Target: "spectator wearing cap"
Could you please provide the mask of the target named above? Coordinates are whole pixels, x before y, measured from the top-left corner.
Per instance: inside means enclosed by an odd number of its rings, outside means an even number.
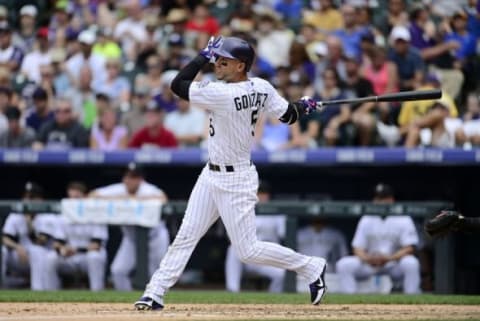
[[[134,134],[130,141],[128,146],[132,148],[150,148],[148,147],[162,148],[177,147],[178,144],[174,134],[164,127],[165,110],[160,106],[156,104],[153,100],[147,107],[147,110],[145,114],[145,126]]]
[[[6,66],[12,73],[18,70],[22,62],[24,56],[24,52],[19,48],[12,43],[12,31],[11,27],[7,21],[0,21],[0,66]]]
[[[30,111],[26,118],[26,125],[34,129],[36,133],[43,124],[54,119],[54,113],[50,109],[49,102],[49,98],[47,91],[41,87],[37,87],[32,94],[33,107]]]
[[[92,69],[87,65],[83,65],[78,72],[78,83],[65,92],[65,97],[69,97],[72,103],[74,116],[85,128],[91,128],[97,117],[97,113],[98,107],[96,101],[95,93],[92,87]]]
[[[425,70],[425,65],[417,49],[410,46],[411,36],[407,27],[399,25],[393,28],[389,37],[390,43],[392,47],[388,54],[388,58],[396,64],[399,76],[400,90],[411,90],[416,89],[420,86]]]
[[[12,104],[13,92],[10,88],[11,87],[1,86],[0,89],[0,133],[7,131],[8,127],[8,120],[5,114],[4,114],[8,107]]]
[[[138,54],[138,50],[143,42],[147,40],[147,33],[143,18],[143,14],[139,0],[133,0],[131,1],[126,1],[124,9],[125,9],[127,16],[116,24],[113,34],[115,40],[119,43],[124,54],[127,56],[128,60],[135,60]]]
[[[178,108],[174,111],[167,114],[165,118],[165,128],[169,130],[174,134],[176,139],[180,146],[184,147],[193,146],[199,146],[202,140],[206,138],[207,120],[207,116],[204,110],[201,110],[197,108],[192,108],[189,102],[180,98],[177,104]]]
[[[93,52],[102,56],[106,59],[121,59],[122,51],[120,47],[113,39],[113,30],[108,27],[100,28],[97,34],[99,38],[93,47]]]
[[[90,148],[106,151],[111,151],[123,149],[127,147],[128,139],[128,134],[127,129],[123,126],[118,124],[118,113],[112,108],[104,108],[99,113],[98,122],[93,126],[90,137]]]
[[[120,59],[112,58],[108,58],[105,63],[105,67],[107,70],[107,75],[106,79],[100,81],[94,80],[92,84],[92,87],[95,92],[100,92],[108,95],[114,107],[119,108],[123,112],[129,109],[129,104],[131,93],[131,87],[129,82],[127,78],[121,75],[121,63]]]
[[[133,94],[131,108],[126,112],[122,114],[121,123],[123,125],[127,128],[128,132],[128,136],[130,137],[144,126],[145,117],[145,113],[147,109],[147,105],[152,98],[150,95],[150,92],[148,88],[143,86],[138,86],[134,89]]]
[[[13,43],[21,49],[24,53],[28,53],[34,50],[34,45],[38,34],[36,31],[36,20],[38,12],[37,7],[30,4],[28,4],[21,7],[19,14],[20,14],[20,23],[19,30],[13,34]]]
[[[175,33],[171,33],[168,37],[168,49],[166,59],[164,57],[164,70],[170,70],[168,69],[178,70],[182,68],[192,57],[188,54],[188,49],[185,48],[184,38],[181,34]]]
[[[35,134],[34,130],[28,127],[23,127],[20,120],[21,116],[20,110],[15,106],[11,106],[6,109],[4,114],[8,120],[8,130],[0,134],[0,147],[7,148],[30,148],[32,144],[35,139]]]
[[[41,149],[45,148],[52,149],[62,149],[88,147],[89,145],[89,133],[74,117],[72,105],[69,99],[62,98],[55,101],[54,111],[55,115],[54,119],[50,120],[42,125],[37,134],[36,141],[33,145],[33,149]]]
[[[412,219],[409,215],[388,215],[382,216],[376,215],[365,215],[360,218],[352,241],[353,255],[341,258],[336,264],[336,268],[340,283],[340,290],[344,293],[358,293],[357,280],[367,279],[374,275],[389,275],[393,281],[401,281],[403,293],[414,294],[420,293],[420,264],[418,258],[414,255],[415,249],[419,244],[419,237]],[[374,191],[373,202],[379,204],[394,204],[395,199],[392,187],[386,184],[381,183],[376,186]]]
[[[313,25],[317,30],[317,40],[324,40],[327,34],[335,30],[339,29],[343,27],[343,20],[340,12],[336,9],[332,0],[321,0],[320,4],[317,8],[312,11],[306,9],[303,13],[303,23]]]
[[[38,45],[36,49],[26,54],[22,62],[20,70],[30,81],[40,84],[41,77],[40,72],[40,66],[50,64],[51,58],[49,51],[48,32],[48,27],[41,27],[37,32],[37,43]]]
[[[107,78],[107,74],[105,66],[105,58],[97,53],[92,52],[92,48],[97,39],[95,33],[91,30],[86,29],[79,34],[77,39],[80,45],[80,51],[71,57],[66,62],[65,67],[70,76],[73,80],[74,84],[78,84],[78,72],[83,65],[87,65],[92,69],[93,82],[99,83]]]

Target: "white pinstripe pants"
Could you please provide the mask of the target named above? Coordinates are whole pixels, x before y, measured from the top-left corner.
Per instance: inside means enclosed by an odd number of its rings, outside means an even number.
[[[163,296],[167,290],[175,284],[183,271],[197,243],[215,221],[221,217],[233,247],[241,260],[246,263],[263,264],[294,271],[311,283],[318,278],[325,261],[323,259],[306,256],[298,253],[290,249],[274,243],[258,241],[256,235],[255,214],[254,210],[257,200],[258,176],[255,166],[247,166],[244,170],[232,172],[214,172],[205,167],[199,177],[191,194],[183,221],[176,237],[147,286],[145,292],[145,296]]]

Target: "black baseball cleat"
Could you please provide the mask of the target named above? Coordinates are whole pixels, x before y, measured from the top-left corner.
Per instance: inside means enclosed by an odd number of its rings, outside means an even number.
[[[135,309],[138,311],[147,311],[152,310],[159,311],[163,309],[164,307],[163,302],[160,303],[147,296],[144,296],[134,303]]]
[[[326,263],[318,279],[309,285],[311,297],[311,303],[314,305],[318,305],[321,301],[325,294],[327,290],[327,288],[325,284],[325,275],[326,267]]]

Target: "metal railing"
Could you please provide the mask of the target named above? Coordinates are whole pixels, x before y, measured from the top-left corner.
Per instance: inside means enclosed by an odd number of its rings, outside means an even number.
[[[426,201],[397,202],[393,204],[375,204],[370,202],[354,201],[270,201],[272,202],[257,204],[256,211],[258,215],[276,215],[280,214],[287,215],[285,245],[291,248],[296,248],[296,237],[299,218],[330,217],[358,218],[363,215],[408,215],[414,218],[421,218],[430,217],[441,209],[453,207],[450,202]],[[446,238],[435,242],[434,249],[435,260],[434,265],[435,281],[434,288],[436,293],[453,293],[454,287],[454,251],[452,238]],[[19,200],[5,200],[0,202],[0,222],[2,227],[4,220],[9,213],[61,213],[60,201],[44,201],[26,202]],[[147,266],[148,256],[146,249],[148,242],[148,228],[137,227],[136,239],[137,259],[136,271],[133,280],[133,285],[142,289],[148,280]],[[186,201],[172,201],[162,206],[162,216],[183,215],[187,205]],[[285,291],[292,292],[296,291],[295,273],[289,272],[286,277],[284,287]]]

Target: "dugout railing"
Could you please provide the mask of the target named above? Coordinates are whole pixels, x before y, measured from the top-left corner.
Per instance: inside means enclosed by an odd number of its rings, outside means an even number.
[[[287,215],[285,245],[292,248],[296,248],[296,237],[299,218],[330,217],[336,217],[356,219],[365,214],[376,215],[408,215],[416,219],[423,219],[432,215],[441,209],[453,207],[451,203],[434,201],[397,202],[393,204],[375,204],[370,202],[346,201],[273,201],[266,203],[258,204],[256,209],[257,215],[275,215],[282,214]],[[454,248],[451,236],[434,242],[434,272],[435,278],[434,289],[435,293],[453,293],[454,289]],[[60,202],[56,201],[25,202],[17,200],[0,201],[0,222],[2,227],[6,216],[10,213],[60,213],[61,209]],[[147,251],[148,237],[147,228],[137,226],[137,243],[137,263],[133,283],[136,288],[143,288],[147,281]],[[182,216],[186,208],[186,201],[172,201],[162,206],[162,216]],[[288,292],[296,291],[295,273],[289,272],[285,280],[284,290]]]

